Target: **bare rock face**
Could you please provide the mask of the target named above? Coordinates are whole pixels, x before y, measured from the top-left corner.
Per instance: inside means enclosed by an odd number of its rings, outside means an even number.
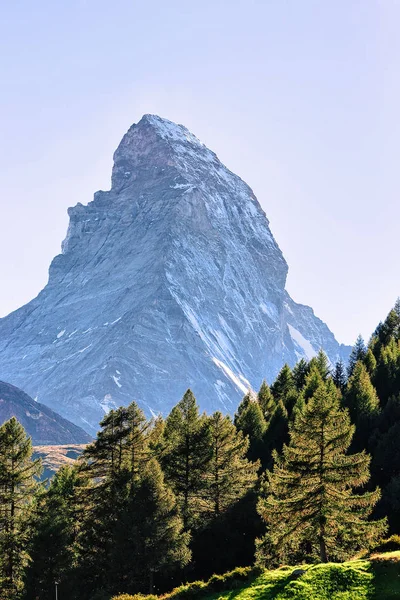
[[[91,437],[84,430],[65,419],[53,411],[48,407],[36,402],[24,392],[18,388],[5,382],[0,381],[0,425],[14,416],[22,424],[28,434],[32,439],[34,445],[40,444],[45,445],[50,444],[56,446],[60,444],[85,444],[91,441]]]
[[[135,399],[149,413],[167,412],[191,386],[203,409],[233,412],[239,399],[250,387],[257,388],[264,377],[271,382],[285,361],[292,365],[301,357],[311,358],[322,346],[332,362],[348,355],[348,348],[338,344],[330,330],[308,307],[294,303],[285,290],[287,264],[269,228],[268,220],[249,186],[229,170],[183,126],[146,114],[123,138],[114,156],[111,191],[96,193],[92,202],[69,209],[70,225],[61,252],[51,263],[48,284],[35,300],[0,321],[0,375],[93,433],[104,411]]]

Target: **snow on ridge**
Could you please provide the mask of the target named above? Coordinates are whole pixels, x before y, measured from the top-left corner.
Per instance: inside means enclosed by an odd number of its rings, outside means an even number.
[[[237,376],[233,372],[227,365],[215,357],[211,357],[213,361],[235,385],[239,389],[245,394],[249,391],[248,387],[247,387],[242,383],[241,379],[245,379],[241,375]]]
[[[152,125],[164,139],[183,142],[188,142],[204,148],[206,148],[202,142],[184,126],[179,124],[174,123],[168,119],[162,118],[157,115],[146,114],[148,115],[144,115],[143,119]]]
[[[289,331],[292,339],[295,343],[301,349],[308,360],[310,360],[318,354],[314,349],[311,343],[294,327],[290,324],[288,324]]]

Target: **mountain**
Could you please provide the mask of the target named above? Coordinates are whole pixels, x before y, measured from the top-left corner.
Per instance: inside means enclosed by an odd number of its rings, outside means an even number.
[[[111,190],[96,192],[93,202],[69,208],[70,224],[61,252],[50,265],[48,284],[34,300],[0,321],[0,374],[93,433],[104,411],[135,399],[149,413],[167,412],[190,386],[204,409],[233,412],[241,396],[251,387],[257,389],[263,378],[273,379],[285,361],[293,365],[301,357],[311,358],[322,346],[332,362],[348,355],[348,348],[338,344],[330,330],[309,308],[295,303],[285,290],[288,266],[269,228],[269,221],[249,186],[220,162],[218,157],[184,127],[156,116],[146,115],[126,133],[114,155]]]
[[[0,381],[0,424],[8,420],[12,417],[16,417],[31,438],[34,445],[45,445],[49,444],[53,445],[66,444],[85,444],[91,441],[91,437],[84,430],[65,419],[46,406],[35,401],[28,395],[20,389],[7,383]]]
[[[78,460],[86,446],[86,444],[68,444],[66,445],[44,445],[34,446],[33,459],[41,458],[42,464],[42,469],[41,480],[50,480],[60,468],[66,466],[73,466],[76,461]]]

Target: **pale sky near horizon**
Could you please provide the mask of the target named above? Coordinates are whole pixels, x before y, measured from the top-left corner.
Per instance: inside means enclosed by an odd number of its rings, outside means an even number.
[[[67,207],[91,201],[96,190],[109,188],[113,152],[128,127],[145,113],[155,113],[185,125],[253,188],[270,221],[271,229],[289,264],[288,289],[294,300],[310,305],[341,342],[352,343],[360,332],[367,338],[400,294],[400,263],[398,255],[399,203],[400,77],[400,0],[204,0],[200,1],[56,0],[4,0],[0,7],[0,284],[0,317],[32,299],[46,283],[50,260],[58,253],[68,225]]]

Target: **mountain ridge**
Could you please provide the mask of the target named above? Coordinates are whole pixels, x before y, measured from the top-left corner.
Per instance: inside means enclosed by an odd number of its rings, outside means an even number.
[[[59,415],[48,407],[34,400],[27,394],[17,387],[0,380],[0,424],[14,416],[22,424],[28,434],[32,439],[34,445],[84,444],[90,442],[92,438],[82,429]]]
[[[184,127],[153,115],[147,115],[129,128],[114,154],[111,190],[96,192],[92,201],[69,209],[70,222],[61,252],[50,264],[48,285],[31,302],[0,321],[1,376],[16,383],[93,433],[104,411],[135,399],[150,413],[167,412],[189,386],[193,388],[203,408],[233,412],[241,395],[251,387],[256,388],[264,378],[271,380],[285,361],[291,364],[303,356],[309,358],[323,347],[331,361],[348,356],[348,347],[338,344],[327,326],[307,306],[295,304],[285,289],[288,266],[270,229],[268,220],[250,187],[221,163],[217,156]]]

